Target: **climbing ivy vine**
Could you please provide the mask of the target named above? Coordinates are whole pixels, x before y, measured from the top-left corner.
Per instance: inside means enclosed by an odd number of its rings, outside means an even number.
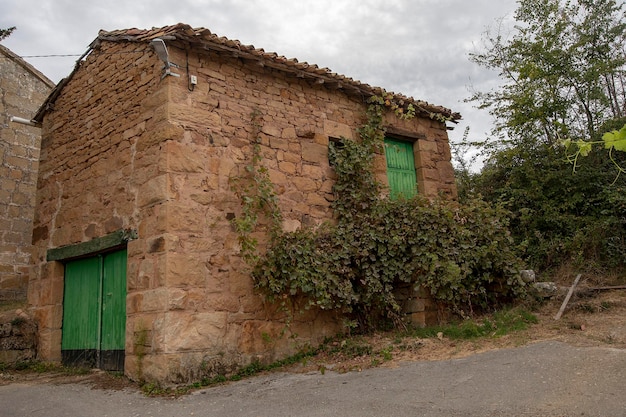
[[[282,216],[277,203],[277,198],[267,168],[262,163],[260,130],[262,126],[259,120],[261,116],[260,111],[256,110],[251,113],[251,119],[253,127],[252,136],[252,155],[249,163],[245,167],[246,175],[231,179],[231,187],[242,203],[242,214],[232,220],[235,229],[238,234],[242,257],[251,265],[256,264],[260,259],[258,251],[258,241],[253,234],[259,224],[261,215],[269,220],[269,233],[271,242],[281,234]]]
[[[333,190],[334,196],[333,209],[337,221],[312,229],[305,228],[292,232],[284,232],[275,227],[267,250],[262,256],[255,252],[255,243],[248,239],[258,219],[253,212],[265,209],[276,222],[281,216],[269,183],[257,159],[250,165],[253,179],[248,188],[240,189],[244,215],[235,222],[241,238],[244,254],[252,266],[252,275],[257,288],[271,300],[286,303],[305,300],[298,307],[341,310],[363,328],[379,325],[383,321],[401,324],[400,306],[395,294],[399,285],[421,286],[427,289],[436,301],[462,314],[468,314],[477,309],[486,309],[518,295],[524,290],[518,272],[521,266],[507,228],[507,213],[498,206],[492,207],[477,201],[462,206],[442,199],[430,200],[420,196],[397,200],[381,197],[382,185],[376,181],[373,170],[374,157],[382,148],[384,141],[383,114],[391,110],[400,118],[412,118],[416,112],[412,106],[394,100],[392,96],[371,97],[368,103],[366,123],[359,129],[360,142],[344,139],[329,144],[329,160],[337,175]]]

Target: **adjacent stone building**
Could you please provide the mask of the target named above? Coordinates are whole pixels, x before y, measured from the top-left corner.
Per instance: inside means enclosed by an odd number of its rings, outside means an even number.
[[[30,120],[55,85],[32,66],[5,47],[0,44],[0,302],[5,301],[26,300],[26,292],[28,284],[28,272],[31,261],[31,239],[40,142],[40,129],[11,121],[11,116]]]
[[[335,138],[358,140],[356,130],[364,121],[367,98],[383,91],[321,68],[214,35],[209,30],[181,24],[148,30],[101,31],[71,75],[60,83],[34,118],[41,123],[43,136],[34,230],[35,262],[29,288],[29,300],[39,327],[39,357],[124,371],[132,378],[174,383],[228,371],[255,360],[271,361],[295,351],[304,344],[315,343],[342,330],[341,319],[331,312],[310,311],[304,316],[296,315],[288,327],[285,315],[255,292],[247,265],[241,259],[238,238],[231,221],[241,215],[241,204],[232,189],[232,180],[246,174],[256,140],[277,194],[286,230],[315,226],[331,218],[333,173],[328,160],[328,143]],[[388,115],[389,135],[409,146],[417,189],[425,195],[456,194],[445,122],[461,117],[448,109],[397,95],[417,106],[417,117],[407,121]],[[385,182],[388,174],[383,153],[377,161],[377,173]]]

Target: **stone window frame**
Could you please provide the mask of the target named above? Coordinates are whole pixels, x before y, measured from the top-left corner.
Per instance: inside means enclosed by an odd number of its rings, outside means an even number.
[[[423,195],[424,193],[422,181],[421,181],[419,161],[421,160],[420,155],[420,150],[419,141],[427,139],[427,135],[424,133],[417,132],[387,125],[385,137],[389,137],[389,138],[412,143],[413,155],[416,173],[417,193]]]

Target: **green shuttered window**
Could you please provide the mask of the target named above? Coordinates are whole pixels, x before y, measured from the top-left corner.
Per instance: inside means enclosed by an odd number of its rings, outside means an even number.
[[[387,175],[391,198],[395,199],[401,196],[408,198],[415,196],[417,193],[417,182],[413,149],[413,143],[390,138],[385,138],[385,152],[387,164]]]

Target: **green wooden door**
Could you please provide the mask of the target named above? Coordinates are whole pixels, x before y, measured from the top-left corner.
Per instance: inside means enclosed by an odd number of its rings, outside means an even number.
[[[65,364],[75,366],[97,367],[108,370],[123,370],[126,314],[126,265],[127,255],[126,250],[68,262],[65,267],[65,284],[62,338],[62,357]]]
[[[99,342],[99,328],[100,280],[93,276],[99,270],[100,260],[98,256],[74,261],[67,263],[65,269],[65,282],[62,339],[62,354],[64,363],[79,366],[95,367],[96,363],[96,354]]]
[[[387,174],[391,198],[397,198],[401,196],[408,198],[412,197],[417,194],[417,182],[412,143],[397,140],[389,138],[385,138],[385,152],[387,164]]]
[[[123,250],[109,254],[103,258],[102,301],[100,357],[100,368],[110,370],[123,370],[124,356],[126,313],[126,277],[127,251]]]

